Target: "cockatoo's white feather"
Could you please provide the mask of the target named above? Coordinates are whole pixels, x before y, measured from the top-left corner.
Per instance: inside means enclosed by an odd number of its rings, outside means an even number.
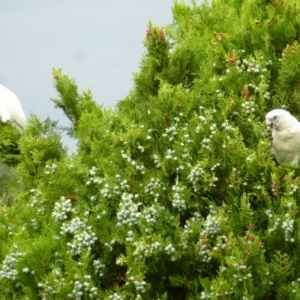
[[[22,132],[26,122],[26,117],[19,100],[15,94],[0,84],[0,120],[3,124],[8,122],[15,126],[16,127]]]
[[[297,119],[293,116],[287,111],[282,109],[275,109],[267,113],[265,122],[267,126],[270,126],[272,131],[272,151],[278,163],[281,164],[283,163],[292,165],[299,164],[300,156],[300,124]]]

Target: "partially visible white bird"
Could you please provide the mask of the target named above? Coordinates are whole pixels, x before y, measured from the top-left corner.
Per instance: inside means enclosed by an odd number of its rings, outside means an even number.
[[[0,120],[3,124],[8,122],[15,126],[22,133],[26,122],[26,117],[19,100],[15,94],[11,91],[5,87],[0,84]]]
[[[299,164],[300,156],[300,124],[297,119],[293,116],[287,111],[282,109],[274,109],[266,114],[266,120],[265,118],[266,125],[271,127],[272,139],[272,151],[278,163],[283,164],[281,163],[293,165]]]

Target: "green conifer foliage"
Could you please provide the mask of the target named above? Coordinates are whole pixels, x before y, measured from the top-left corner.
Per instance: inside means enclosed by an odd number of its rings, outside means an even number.
[[[1,163],[12,166],[15,166],[20,160],[20,151],[18,147],[18,142],[20,138],[20,134],[18,130],[10,125],[6,124],[1,124],[0,127],[0,159]]]
[[[216,0],[209,4],[174,2],[172,23],[162,29],[150,23],[145,38],[145,51],[139,70],[134,76],[133,88],[127,97],[118,103],[115,109],[104,109],[97,105],[90,91],[79,92],[75,81],[58,70],[53,71],[54,85],[60,95],[53,101],[57,107],[62,109],[71,122],[69,134],[77,140],[78,152],[69,156],[61,143],[61,133],[56,123],[48,119],[43,121],[32,115],[25,133],[18,142],[19,151],[16,170],[22,189],[11,204],[0,206],[0,299],[100,299],[113,300],[146,299],[298,299],[300,291],[300,231],[299,224],[300,186],[299,167],[274,164],[270,151],[270,143],[264,120],[265,113],[274,108],[286,108],[300,119],[299,100],[299,39],[300,33],[299,2],[291,0]]]

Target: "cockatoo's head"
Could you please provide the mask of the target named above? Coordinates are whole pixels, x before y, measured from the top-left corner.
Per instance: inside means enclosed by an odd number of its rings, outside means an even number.
[[[265,120],[267,126],[269,126],[273,129],[278,131],[284,129],[285,129],[293,125],[299,121],[294,117],[287,111],[282,109],[275,109],[267,113]]]
[[[15,94],[11,91],[5,87],[0,84],[0,123],[9,123],[14,126],[22,133],[23,133],[24,127],[26,123],[26,117],[19,100]]]

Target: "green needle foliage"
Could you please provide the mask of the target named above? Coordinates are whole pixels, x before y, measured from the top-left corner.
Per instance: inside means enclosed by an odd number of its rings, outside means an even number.
[[[18,146],[18,142],[20,138],[21,134],[20,133],[17,129],[12,126],[8,124],[0,124],[0,162],[7,165],[14,166],[20,162],[20,151]]]
[[[144,44],[146,49],[129,95],[113,109],[102,109],[94,100],[91,91],[79,92],[75,81],[58,69],[53,71],[54,85],[58,92],[58,98],[54,100],[55,106],[63,110],[71,124],[68,133],[77,140],[77,153],[69,156],[61,141],[61,133],[55,122],[31,116],[25,133],[18,142],[19,151],[16,172],[22,187],[11,204],[0,206],[0,299],[34,300],[39,299],[96,299],[117,300],[140,299],[300,299],[300,232],[299,223],[300,189],[300,170],[298,166],[276,165],[270,153],[270,143],[264,120],[265,113],[274,108],[284,108],[300,119],[299,93],[300,85],[300,3],[295,0],[216,0],[211,3],[189,5],[175,0],[173,7],[173,22],[161,29],[149,22]]]

